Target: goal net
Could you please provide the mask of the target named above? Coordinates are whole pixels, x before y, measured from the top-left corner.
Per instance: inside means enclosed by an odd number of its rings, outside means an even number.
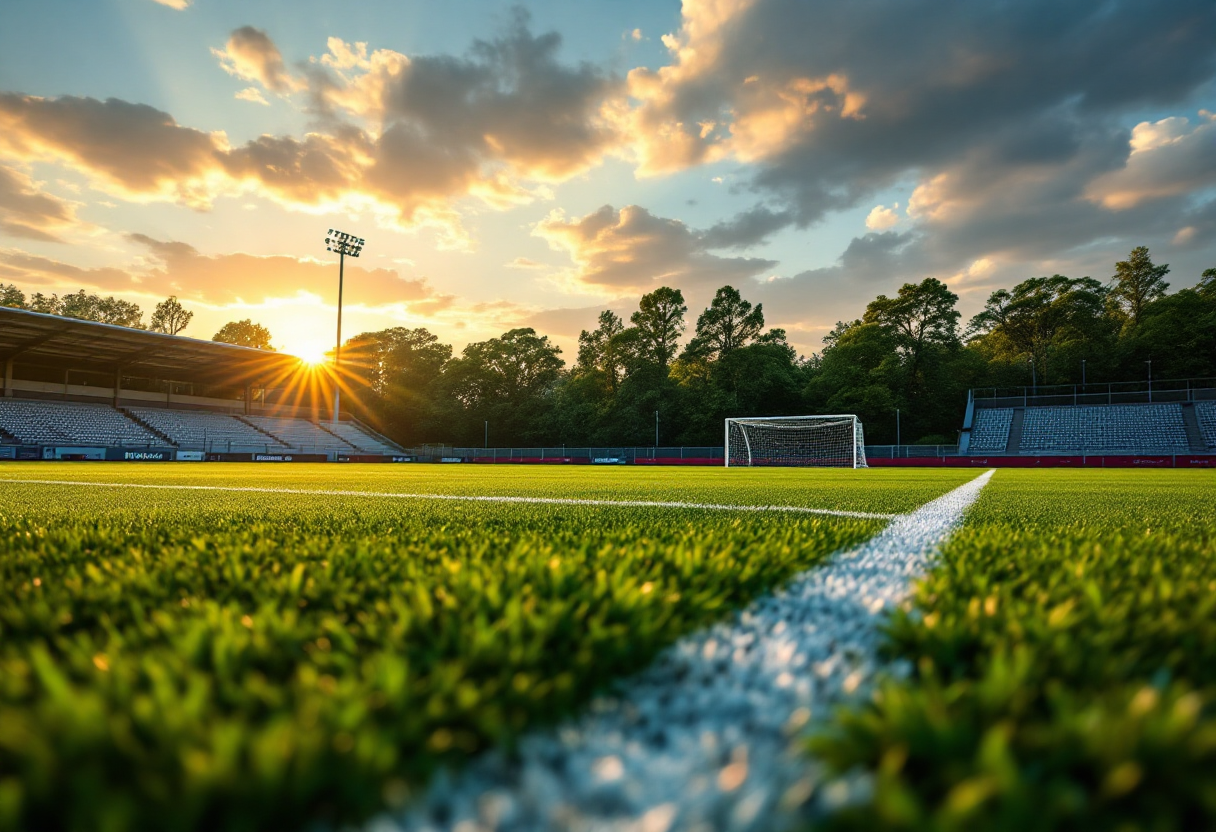
[[[856,468],[867,467],[862,424],[855,415],[736,418],[725,419],[725,466],[849,467]]]

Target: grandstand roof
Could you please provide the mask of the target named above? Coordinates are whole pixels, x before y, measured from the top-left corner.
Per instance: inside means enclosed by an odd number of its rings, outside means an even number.
[[[233,345],[9,308],[0,307],[0,363],[15,358],[18,362],[71,369],[113,372],[117,369],[172,380],[257,380],[266,381],[292,374],[301,368],[301,359],[291,355]]]

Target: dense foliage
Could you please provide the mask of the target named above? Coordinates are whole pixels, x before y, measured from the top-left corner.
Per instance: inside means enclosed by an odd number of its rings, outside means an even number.
[[[846,713],[812,744],[839,771],[867,769],[874,773],[873,797],[825,822],[831,830],[1211,829],[1216,813],[1216,522],[1211,509],[1216,480],[1210,471],[1000,471],[992,480],[960,531],[945,548],[939,565],[917,590],[915,611],[897,616],[889,630],[890,651],[916,668],[914,678],[885,685],[871,705]]]
[[[1168,265],[1154,265],[1146,248],[1138,247],[1108,281],[1061,276],[1035,277],[992,293],[983,310],[962,328],[955,294],[936,278],[904,285],[894,297],[878,296],[853,322],[840,322],[824,340],[824,350],[808,359],[798,357],[781,329],[765,329],[765,313],[730,286],[722,287],[699,317],[683,349],[688,309],[680,290],[664,287],[644,296],[627,323],[611,311],[601,312],[596,329],[582,332],[574,365],[565,369],[557,346],[531,329],[515,329],[498,338],[468,345],[459,357],[427,330],[398,328],[358,335],[342,353],[367,390],[364,417],[401,442],[479,445],[488,438],[490,445],[643,445],[653,443],[657,410],[661,444],[719,444],[724,416],[843,412],[859,414],[871,445],[896,442],[896,410],[900,410],[903,442],[954,443],[971,386],[1024,386],[1145,379],[1150,358],[1156,379],[1216,376],[1216,270],[1207,270],[1197,286],[1166,294]]]
[[[0,506],[0,779],[0,830],[296,829],[319,817],[355,817],[404,800],[434,769],[569,711],[610,680],[642,667],[665,645],[877,529],[877,521],[691,510],[471,503],[303,494],[103,488],[4,483]],[[229,466],[225,470],[98,463],[85,469],[52,463],[7,463],[4,476],[319,489],[700,499],[721,503],[794,502],[885,512],[906,510],[951,488],[970,471],[873,471],[863,482],[840,471],[715,471],[547,469],[520,479],[517,470]]]

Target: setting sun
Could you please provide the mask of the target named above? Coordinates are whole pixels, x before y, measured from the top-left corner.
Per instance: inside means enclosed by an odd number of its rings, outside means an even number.
[[[289,342],[283,346],[283,351],[296,356],[308,364],[316,366],[327,362],[331,358],[326,354],[333,348],[314,341],[303,341],[299,342]]]

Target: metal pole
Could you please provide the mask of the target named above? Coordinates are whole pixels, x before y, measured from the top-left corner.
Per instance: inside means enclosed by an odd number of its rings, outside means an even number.
[[[900,419],[900,409],[896,407],[897,435],[896,449],[897,455],[901,442]]]
[[[488,420],[485,420],[484,427],[484,447],[488,449]]]
[[[341,330],[344,272],[344,251],[340,251],[340,271],[337,316],[337,327],[336,346],[333,378],[334,382],[333,424],[337,425],[339,421],[340,397],[339,373],[341,350]]]
[[[1086,360],[1082,358],[1082,385],[1083,391],[1086,384]]]
[[[655,415],[655,440],[656,456],[657,454],[657,449],[659,442],[659,412],[656,408]]]
[[[1149,402],[1152,403],[1152,362],[1151,358],[1146,361],[1148,368],[1148,384]]]

